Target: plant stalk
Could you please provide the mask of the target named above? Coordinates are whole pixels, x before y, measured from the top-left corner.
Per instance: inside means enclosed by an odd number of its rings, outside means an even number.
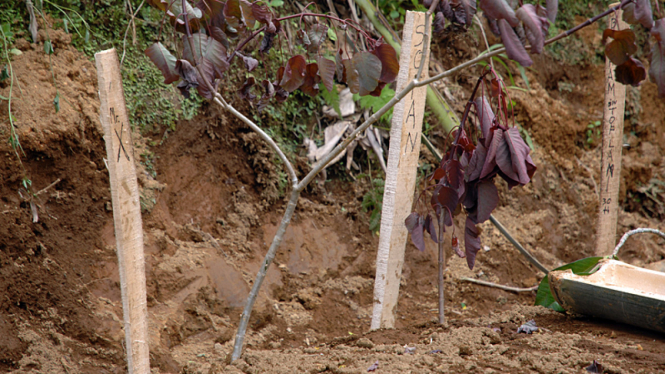
[[[447,210],[445,209],[441,209],[439,220],[438,264],[438,293],[439,311],[438,320],[441,325],[445,324],[444,305],[445,301],[444,294],[444,273],[446,266],[445,254],[443,247],[444,221],[444,215]]]

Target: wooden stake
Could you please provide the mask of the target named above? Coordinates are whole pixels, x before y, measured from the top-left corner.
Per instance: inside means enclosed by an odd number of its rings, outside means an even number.
[[[397,303],[405,249],[408,233],[404,223],[412,208],[421,141],[422,125],[427,87],[423,86],[415,89],[406,97],[394,106],[387,171],[384,192],[379,244],[377,256],[373,314],[371,325],[372,329],[394,327],[394,310]],[[423,46],[426,23],[426,14],[421,12],[412,12],[408,11],[406,15],[400,61],[400,67],[396,91],[402,90],[416,75],[421,62],[424,57],[423,79],[428,76],[429,58],[429,45],[425,47],[426,52],[423,57]]]
[[[606,58],[605,75],[605,93],[603,123],[603,132],[601,166],[601,177],[599,203],[599,215],[597,227],[596,256],[602,256],[611,255],[616,244],[616,233],[622,152],[625,99],[625,85],[615,81],[614,74],[615,66],[610,60]],[[621,30],[629,27],[621,18],[622,10],[608,14],[608,29]],[[614,4],[609,7],[618,5]]]
[[[100,116],[106,144],[111,190],[117,252],[118,257],[125,330],[128,372],[134,374],[150,374],[149,357],[146,291],[146,286],[142,222],[131,132],[125,105],[124,95],[117,54],[114,48],[95,54],[100,98]]]

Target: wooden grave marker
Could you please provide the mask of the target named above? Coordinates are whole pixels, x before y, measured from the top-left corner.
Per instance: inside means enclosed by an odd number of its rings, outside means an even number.
[[[394,327],[394,310],[397,303],[408,232],[404,223],[406,217],[411,214],[416,180],[427,87],[423,86],[413,90],[394,106],[391,129],[387,171],[384,192],[379,244],[377,256],[374,295],[374,302],[371,329]],[[423,57],[423,47],[426,23],[426,13],[407,11],[403,32],[403,37],[396,91],[402,91],[416,76],[421,62],[424,57],[424,65],[421,80],[428,77],[429,59],[429,44]]]
[[[123,308],[128,370],[132,374],[150,374],[149,358],[145,266],[142,223],[136,172],[134,162],[134,153],[130,125],[128,120],[118,59],[115,49],[109,49],[95,54],[100,101],[100,118],[103,129],[106,146],[112,199],[115,233]]]
[[[597,226],[596,256],[604,256],[611,255],[616,245],[616,234],[620,180],[621,163],[623,143],[623,134],[626,86],[615,81],[615,65],[606,57],[605,74],[605,95],[603,113],[602,148],[600,181],[599,214]],[[608,28],[616,30],[622,30],[630,27],[621,18],[622,10],[608,14]],[[609,7],[618,5],[614,4]]]

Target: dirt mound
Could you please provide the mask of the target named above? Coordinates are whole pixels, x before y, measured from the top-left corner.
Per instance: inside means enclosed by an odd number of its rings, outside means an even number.
[[[17,47],[24,53],[15,57],[12,64],[16,78],[12,95],[12,110],[18,138],[25,155],[20,163],[7,141],[1,142],[0,148],[5,156],[0,162],[0,194],[2,202],[0,221],[0,291],[3,296],[0,302],[0,368],[5,369],[21,367],[50,372],[65,370],[89,350],[99,351],[78,367],[87,370],[102,366],[124,367],[122,348],[99,329],[109,317],[99,315],[99,300],[91,294],[90,289],[95,278],[92,270],[100,260],[115,258],[114,252],[105,249],[100,238],[103,226],[110,219],[108,175],[102,159],[105,153],[97,111],[96,72],[93,64],[77,51],[68,46],[69,36],[63,32],[51,31],[55,52],[50,63],[41,46],[18,40]],[[56,113],[53,101],[56,95],[51,76],[51,65],[58,84],[60,110]],[[31,193],[38,212],[38,222],[34,223],[29,200]],[[9,80],[4,80],[1,95],[9,97]],[[29,192],[22,186],[24,177],[30,179]],[[3,105],[1,115],[8,119],[7,106]],[[58,180],[50,189],[39,191]],[[9,136],[5,126],[4,135]]]

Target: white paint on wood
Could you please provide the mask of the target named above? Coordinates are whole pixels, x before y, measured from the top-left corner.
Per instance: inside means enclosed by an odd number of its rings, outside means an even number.
[[[384,190],[379,246],[377,255],[373,313],[371,325],[372,329],[394,327],[394,313],[397,302],[408,233],[404,223],[405,219],[412,211],[421,139],[422,125],[427,87],[423,86],[415,89],[395,105],[393,113],[386,179]],[[423,58],[423,46],[426,23],[426,13],[409,11],[406,15],[400,61],[400,69],[397,81],[397,93],[416,77],[421,60],[425,59],[422,79],[428,77],[429,57],[429,44]]]
[[[128,120],[118,59],[115,49],[95,53],[100,99],[100,117],[105,137],[111,190],[117,253],[118,257],[125,330],[127,358],[129,373],[136,374],[150,374],[149,357],[146,291],[145,265],[143,247],[143,235],[139,196],[135,166],[131,130]]]
[[[599,203],[599,216],[597,225],[596,256],[612,255],[617,239],[616,234],[621,164],[623,141],[623,135],[625,100],[625,86],[615,80],[615,65],[606,57],[605,76],[605,96],[604,103],[602,152],[601,161],[601,177]],[[621,11],[608,14],[608,28],[621,30],[629,27],[621,18]]]

